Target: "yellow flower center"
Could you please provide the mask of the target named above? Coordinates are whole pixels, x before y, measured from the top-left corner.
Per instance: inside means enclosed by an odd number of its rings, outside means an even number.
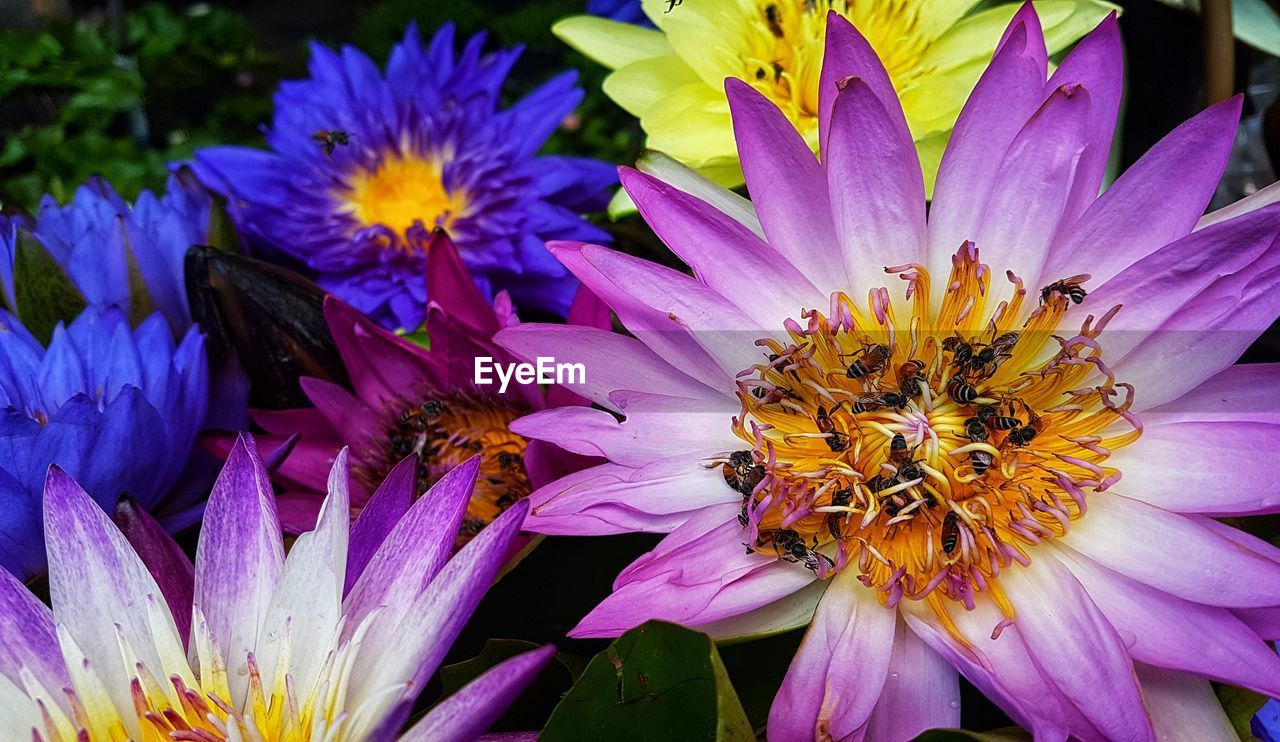
[[[869,42],[883,63],[896,88],[900,90],[918,74],[920,62],[931,40],[919,29],[919,3],[912,0],[887,0],[883,2],[854,2],[850,0],[753,0],[746,5],[751,18],[746,27],[739,56],[744,69],[740,75],[779,106],[811,143],[816,141],[819,81],[824,50],[827,13],[832,10],[851,21]]]
[[[419,221],[428,232],[435,227],[448,228],[465,206],[460,194],[450,194],[444,186],[440,164],[416,155],[402,155],[397,153],[384,157],[373,171],[361,170],[350,178],[349,191],[343,193],[350,212],[359,224],[366,226],[382,225],[402,235]]]
[[[371,473],[370,482],[379,482],[392,466],[411,454],[418,454],[421,463],[418,484],[418,495],[422,494],[447,472],[477,454],[482,456],[479,475],[456,542],[458,549],[508,508],[532,492],[523,458],[527,440],[509,431],[511,421],[529,412],[523,406],[503,403],[491,398],[481,399],[465,394],[456,394],[442,399],[432,399],[405,409],[388,424],[388,449],[383,470]]]
[[[873,290],[867,315],[842,293],[833,296],[830,318],[813,309],[786,323],[790,343],[764,338],[770,359],[738,375],[742,413],[732,424],[747,447],[717,460],[728,483],[744,495],[741,516],[749,549],[807,566],[823,578],[849,568],[890,607],[904,598],[926,601],[945,622],[949,600],[972,606],[975,594],[987,592],[1011,621],[1014,612],[998,586],[1000,571],[1028,563],[1035,544],[1064,534],[1085,511],[1085,492],[1106,490],[1120,475],[1105,464],[1110,452],[1137,439],[1142,429],[1130,410],[1134,388],[1116,379],[1103,361],[1099,335],[1116,309],[1099,318],[1088,317],[1079,332],[1058,332],[1067,309],[1084,296],[1083,275],[1050,285],[1041,294],[1043,303],[1016,326],[1027,291],[1013,274],[1014,296],[986,313],[991,271],[979,262],[977,250],[966,244],[955,258],[947,292],[936,315],[930,312],[928,273],[918,264],[888,269],[908,281],[909,316],[898,315],[885,289]]]

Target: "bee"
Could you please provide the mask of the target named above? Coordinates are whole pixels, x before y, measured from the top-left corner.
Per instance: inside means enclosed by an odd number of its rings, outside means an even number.
[[[850,437],[844,432],[836,430],[835,424],[824,407],[819,404],[815,418],[815,422],[819,432],[827,434],[826,442],[830,449],[837,453],[847,450],[851,444]],[[833,413],[839,407],[832,409]]]
[[[910,481],[924,477],[924,471],[920,466],[918,461],[914,460],[915,447],[908,449],[904,434],[898,433],[891,440],[889,448],[888,463],[895,467],[897,481],[902,482]]]
[[[882,344],[870,344],[851,354],[858,358],[847,369],[847,377],[855,379],[860,379],[880,371],[891,356],[888,347]]]
[[[1008,332],[997,337],[989,344],[981,347],[976,352],[972,352],[966,361],[962,365],[971,373],[987,377],[993,374],[1002,360],[1011,357],[1011,351],[1018,341],[1020,336],[1018,332]]]
[[[667,0],[668,6],[664,13],[670,13],[676,7],[682,5],[683,0]]]
[[[922,393],[922,385],[925,381],[923,374],[925,364],[918,360],[912,359],[898,367],[897,374],[900,395],[910,398],[919,397]]]
[[[776,4],[771,3],[765,7],[765,17],[770,31],[775,37],[782,38],[784,34],[780,21],[780,13]]]
[[[860,395],[856,397],[852,405],[852,409],[856,413],[868,412],[883,408],[901,409],[907,405],[908,399],[903,395],[892,392],[874,392]]]
[[[993,430],[1006,431],[1019,427],[1023,424],[1014,414],[1011,403],[1008,415],[1002,415],[997,408],[989,405],[984,405],[979,408],[979,413],[982,417],[983,422]]]
[[[976,476],[983,476],[990,468],[994,462],[993,455],[986,451],[977,450],[969,452],[969,459]]]
[[[966,366],[973,355],[973,349],[972,345],[959,336],[955,335],[944,339],[942,345],[943,350],[952,352],[954,363],[962,367]]]
[[[1092,277],[1088,274],[1080,274],[1056,281],[1042,288],[1040,295],[1040,305],[1045,304],[1054,293],[1059,293],[1068,297],[1073,304],[1081,304],[1087,295],[1087,291],[1080,285]]]
[[[497,462],[502,470],[510,472],[518,468],[521,463],[521,458],[519,454],[504,451],[500,453],[497,458]]]
[[[1037,436],[1040,431],[1040,422],[1038,417],[1032,415],[1031,419],[1024,425],[1010,430],[1007,439],[1012,445],[1020,447],[1026,446]]]
[[[964,404],[968,404],[978,397],[978,391],[961,376],[957,375],[948,382],[947,389],[949,396],[958,403]]]
[[[951,555],[956,550],[960,539],[958,517],[954,510],[947,513],[943,520],[941,535],[941,542],[944,553]]]
[[[986,424],[980,416],[972,416],[965,421],[965,435],[971,442],[986,442],[989,438]],[[991,454],[985,451],[970,451],[969,458],[976,475],[981,476],[989,469],[993,462],[993,458]]]
[[[767,540],[771,541],[778,556],[785,561],[796,563],[803,563],[807,568],[817,571],[819,563],[819,557],[824,558],[805,543],[802,537],[796,532],[792,530],[780,530],[766,535]]]
[[[846,513],[830,513],[827,517],[827,527],[833,537],[837,539],[841,539],[841,523],[846,516]],[[830,505],[840,507],[848,506],[852,500],[854,493],[852,489],[846,488],[837,491],[832,497]]]
[[[319,142],[323,151],[326,156],[331,156],[337,146],[347,146],[354,135],[342,130],[318,130],[311,138],[315,141]]]
[[[732,488],[745,496],[750,496],[766,475],[766,469],[761,465],[757,464],[751,451],[747,450],[733,452],[722,466],[721,470],[726,483]]]

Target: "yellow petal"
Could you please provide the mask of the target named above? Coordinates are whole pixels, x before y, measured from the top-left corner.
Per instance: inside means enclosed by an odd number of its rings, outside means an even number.
[[[988,63],[1003,32],[1020,6],[1016,3],[1005,3],[976,13],[959,22],[932,45],[919,66],[933,70],[934,74],[951,72],[975,65],[980,69]],[[1045,34],[1050,55],[1073,43],[1091,30],[1113,10],[1118,10],[1116,6],[1096,0],[1037,0],[1034,5]]]
[[[916,141],[917,150],[924,176],[926,199],[931,199],[941,158],[951,135],[951,129],[936,132]]]
[[[661,100],[687,85],[694,84],[705,88],[698,76],[674,55],[661,58],[634,62],[618,69],[606,78],[602,87],[605,94],[626,111],[637,117],[643,117],[650,108]]]
[[[661,31],[593,16],[575,16],[561,20],[552,26],[552,32],[565,43],[595,61],[613,70],[641,60],[671,55],[671,48]]]
[[[741,76],[743,67],[737,42],[746,32],[746,25],[753,14],[744,11],[736,0],[688,0],[666,12],[669,0],[642,0],[645,11],[665,35],[674,52],[714,90],[722,92],[724,77]]]
[[[703,85],[695,83],[681,88],[652,106],[641,119],[641,125],[648,136],[646,146],[666,153],[695,169],[700,169],[714,161],[729,159],[736,161],[737,153],[728,106],[722,95],[716,97]]]

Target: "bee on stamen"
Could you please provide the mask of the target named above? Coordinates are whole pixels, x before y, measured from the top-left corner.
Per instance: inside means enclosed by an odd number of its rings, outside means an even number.
[[[850,355],[858,359],[848,366],[846,373],[849,378],[860,379],[880,371],[887,362],[891,354],[887,346],[880,344],[869,344]]]
[[[958,403],[964,404],[968,404],[978,397],[978,392],[972,385],[961,376],[957,375],[950,380],[947,385],[947,390],[950,397]]]
[[[760,535],[762,544],[767,543],[772,543],[776,554],[785,561],[795,563],[801,563],[810,570],[816,571],[819,566],[819,559],[826,560],[829,565],[830,560],[810,547],[796,531],[790,530],[781,530]]]
[[[899,391],[902,396],[909,398],[914,398],[922,395],[922,384],[927,383],[923,375],[925,364],[921,361],[912,358],[897,369],[897,376],[899,384]]]
[[[825,407],[819,405],[815,417],[815,423],[819,432],[825,434],[828,447],[835,453],[839,453],[848,449],[851,444],[849,435],[841,431],[837,430],[834,422],[829,415]],[[836,411],[840,404],[831,410]]]
[[[1088,274],[1081,274],[1056,281],[1042,288],[1040,295],[1040,305],[1046,304],[1054,293],[1065,295],[1072,303],[1079,305],[1087,297],[1087,291],[1080,285],[1092,277]]]
[[[953,511],[947,513],[943,520],[941,535],[941,543],[944,553],[949,556],[954,553],[960,541],[958,515]]]
[[[780,13],[776,4],[771,3],[765,7],[765,19],[771,33],[776,37],[780,38],[785,35],[780,23]]]
[[[828,514],[827,519],[827,526],[829,531],[834,538],[839,539],[842,537],[841,530],[841,524],[847,515],[847,513],[838,512]],[[830,505],[838,507],[847,507],[852,501],[854,493],[850,487],[836,491],[832,496]]]
[[[895,479],[899,482],[906,482],[923,478],[925,473],[919,462],[914,459],[914,453],[919,446],[908,448],[904,434],[898,433],[893,436],[889,445],[888,463],[894,467],[896,472]]]
[[[766,476],[766,471],[764,467],[756,463],[751,450],[734,451],[722,465],[721,470],[723,478],[730,487],[747,497],[752,494],[757,486]]]

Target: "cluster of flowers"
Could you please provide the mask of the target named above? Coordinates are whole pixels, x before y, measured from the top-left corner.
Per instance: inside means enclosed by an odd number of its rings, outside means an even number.
[[[493,579],[534,534],[665,533],[570,635],[609,638],[656,617],[731,639],[808,627],[767,720],[770,740],[909,740],[928,728],[960,726],[961,675],[1039,739],[1237,739],[1209,681],[1280,695],[1280,549],[1216,519],[1280,512],[1268,456],[1280,448],[1280,365],[1232,365],[1280,312],[1280,186],[1205,215],[1233,142],[1241,101],[1225,100],[1184,123],[1104,189],[1124,80],[1116,15],[1098,0],[1054,0],[973,10],[973,2],[646,0],[616,5],[622,21],[587,15],[557,24],[559,36],[613,70],[604,91],[640,120],[650,149],[634,168],[537,153],[583,95],[564,74],[504,109],[501,88],[520,51],[484,52],[483,36],[458,46],[448,25],[426,44],[412,26],[382,69],[358,50],[313,48],[309,79],[282,84],[264,150],[214,146],[175,168],[166,193],[126,202],[102,181],[0,224],[0,566],[0,737],[45,740],[464,740],[479,736],[553,656],[550,646],[505,661],[408,724],[416,700]],[[247,410],[248,381],[234,358],[211,355],[190,307],[185,263],[191,246],[210,244],[228,216],[254,255],[304,273],[329,293],[322,311],[350,385],[304,376],[305,409]],[[549,356],[586,367],[586,380],[570,388],[517,383],[501,392],[471,378],[476,357],[512,362]],[[610,235],[586,217],[632,207],[690,271],[678,271],[605,247]],[[200,523],[194,562],[171,536]],[[517,313],[560,316],[562,323],[521,323]],[[46,579],[52,610],[29,588]]]

